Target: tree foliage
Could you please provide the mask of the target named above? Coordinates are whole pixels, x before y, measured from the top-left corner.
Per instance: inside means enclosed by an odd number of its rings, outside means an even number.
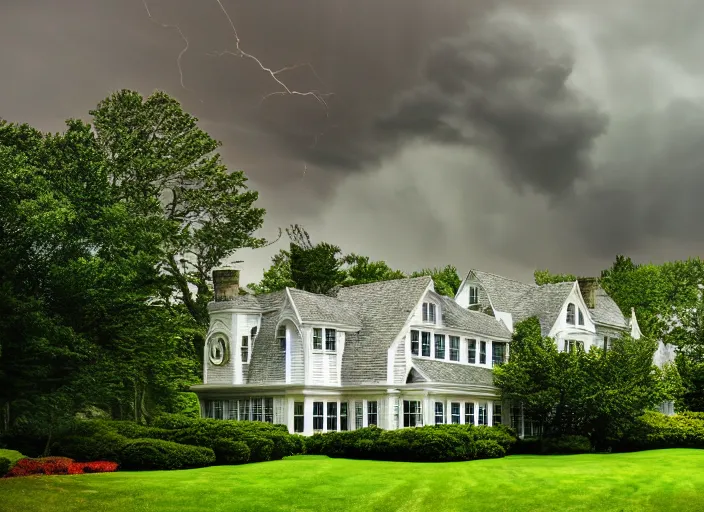
[[[608,440],[618,438],[645,410],[658,404],[674,391],[672,375],[665,375],[652,364],[656,343],[646,338],[635,340],[627,336],[613,341],[612,349],[608,351],[595,347],[589,351],[559,352],[556,343],[550,338],[542,336],[538,319],[531,318],[517,324],[508,363],[494,369],[495,383],[501,390],[503,398],[523,405],[525,414],[542,423],[544,432],[549,435],[584,435],[589,437],[596,446],[604,446]]]
[[[452,265],[448,265],[442,268],[426,268],[412,273],[410,277],[430,276],[434,280],[435,290],[439,294],[454,298],[458,290],[462,280],[460,278],[456,268]]]
[[[577,276],[570,274],[554,274],[547,270],[534,270],[534,276],[535,284],[539,285],[550,284],[565,282],[575,282],[578,278]]]

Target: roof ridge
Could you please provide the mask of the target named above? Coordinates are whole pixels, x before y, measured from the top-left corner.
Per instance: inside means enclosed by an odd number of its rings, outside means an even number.
[[[342,290],[367,286],[376,285],[395,282],[404,281],[408,281],[426,279],[432,279],[431,276],[427,276],[423,276],[413,277],[407,277],[394,279],[390,279],[357,284],[356,285],[344,286],[340,289]]]

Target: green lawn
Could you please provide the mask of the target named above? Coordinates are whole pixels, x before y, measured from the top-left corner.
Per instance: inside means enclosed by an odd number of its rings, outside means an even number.
[[[405,511],[497,510],[524,511],[546,510],[621,511],[649,511],[672,510],[681,512],[704,510],[704,450],[673,449],[610,455],[542,456],[515,456],[499,459],[457,463],[421,464],[333,459],[317,456],[298,456],[275,462],[166,472],[120,472],[107,474],[0,479],[0,511],[150,511],[282,511],[287,510],[334,511]]]

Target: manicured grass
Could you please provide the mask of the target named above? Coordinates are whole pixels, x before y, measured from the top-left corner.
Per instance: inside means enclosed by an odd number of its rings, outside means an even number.
[[[118,511],[302,511],[443,511],[462,510],[493,511],[497,510],[516,511],[558,510],[563,511],[702,511],[704,497],[704,450],[672,449],[625,454],[558,456],[515,456],[499,459],[456,463],[422,464],[334,459],[318,456],[297,456],[274,462],[167,472],[120,472],[107,474],[0,479],[0,510],[63,512],[83,510],[107,512]]]
[[[0,449],[0,458],[5,458],[10,460],[13,464],[18,460],[25,457],[20,452],[13,450],[4,449]]]

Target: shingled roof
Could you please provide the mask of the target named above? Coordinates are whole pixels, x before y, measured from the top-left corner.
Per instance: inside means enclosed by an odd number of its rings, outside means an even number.
[[[322,322],[326,323],[339,324],[361,328],[362,323],[359,317],[352,311],[346,303],[337,298],[312,293],[296,289],[289,289],[290,296],[300,316],[302,322]]]
[[[512,334],[502,322],[491,316],[481,312],[466,310],[449,297],[441,296],[443,319],[443,324],[449,328],[453,328],[502,339],[510,339]]]
[[[431,278],[427,276],[422,277],[385,281],[343,288],[338,293],[338,299],[346,303],[362,322],[362,327],[356,338],[348,335],[346,341],[342,364],[342,385],[385,383],[387,378],[387,351],[400,332],[431,282]]]
[[[470,271],[480,282],[486,291],[495,310],[511,313],[513,318],[514,324],[527,318],[535,316],[539,319],[542,330],[546,333],[551,329],[558,317],[569,294],[575,286],[575,281],[541,285],[525,283],[493,274],[476,270]],[[603,289],[599,287],[596,290],[595,307],[588,310],[594,322],[620,327],[627,327],[626,321],[617,305]]]
[[[412,365],[428,382],[448,384],[475,385],[480,385],[493,386],[493,374],[491,369],[482,367],[416,358],[412,358]]]

